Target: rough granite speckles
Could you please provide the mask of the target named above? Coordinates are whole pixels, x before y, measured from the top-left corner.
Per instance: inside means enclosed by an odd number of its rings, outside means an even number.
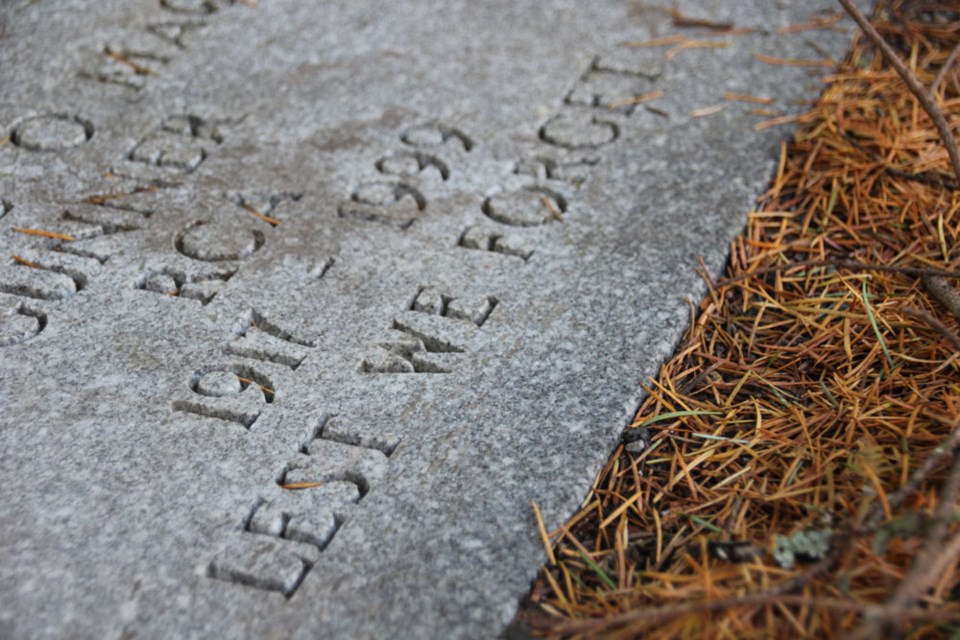
[[[639,401],[639,384],[671,351],[702,288],[694,269],[698,255],[714,273],[774,165],[783,129],[754,130],[756,105],[723,99],[727,92],[771,97],[776,112],[792,113],[819,88],[822,69],[764,65],[755,54],[800,58],[842,54],[849,34],[828,29],[787,36],[776,30],[834,8],[832,2],[681,0],[679,11],[754,29],[735,33],[684,31],[680,35],[719,42],[712,49],[624,46],[674,34],[668,14],[639,2],[501,1],[236,2],[229,0],[6,2],[0,12],[0,479],[0,637],[493,637],[505,625],[543,556],[528,505],[536,499],[550,528],[576,508]]]

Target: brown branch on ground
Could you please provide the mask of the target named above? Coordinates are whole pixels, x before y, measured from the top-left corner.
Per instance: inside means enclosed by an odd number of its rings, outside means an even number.
[[[948,283],[946,277],[938,275],[924,274],[921,279],[928,292],[933,296],[960,321],[960,293]]]
[[[792,607],[817,608],[837,611],[862,612],[872,609],[872,604],[836,598],[822,598],[780,594],[775,592],[762,592],[742,596],[636,610],[620,616],[597,620],[584,620],[562,624],[554,630],[562,635],[581,634],[586,633],[590,637],[607,637],[619,627],[632,623],[644,622],[651,623],[686,615],[712,612],[743,607],[754,607],[779,604]],[[897,616],[906,620],[924,619],[943,623],[960,622],[960,613],[952,612],[940,612],[914,607],[896,610]],[[626,637],[637,637],[635,634]]]
[[[673,19],[674,26],[679,28],[690,27],[704,28],[715,31],[722,32],[728,32],[733,30],[734,26],[732,22],[717,22],[705,19],[688,16],[675,9],[667,9],[666,11]]]
[[[912,173],[891,167],[884,167],[884,171],[894,176],[905,179],[950,190],[960,190],[960,183],[953,180],[949,180],[939,176],[933,175]]]
[[[777,265],[740,274],[732,278],[722,280],[720,284],[727,285],[764,274],[784,271],[789,269],[807,267],[829,267],[840,268],[858,271],[875,271],[895,273],[917,277],[928,276],[944,278],[950,277],[955,278],[960,278],[960,271],[953,271],[928,268],[906,267],[891,265],[871,264],[848,260],[808,260]]]

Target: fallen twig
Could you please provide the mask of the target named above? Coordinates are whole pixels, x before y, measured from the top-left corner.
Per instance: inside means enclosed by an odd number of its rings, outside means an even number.
[[[960,293],[948,283],[945,276],[941,275],[927,274],[923,274],[921,279],[927,290],[932,295],[960,321]]]
[[[737,276],[720,281],[719,285],[726,285],[765,274],[785,271],[789,269],[807,267],[829,267],[840,268],[858,271],[877,271],[895,273],[917,277],[927,276],[960,278],[960,271],[953,271],[937,269],[863,263],[849,260],[810,260],[777,265],[743,273]]]
[[[763,592],[741,596],[635,610],[623,615],[597,620],[585,620],[566,623],[551,630],[563,635],[569,635],[577,633],[587,633],[592,637],[596,637],[632,623],[650,623],[681,616],[741,607],[751,607],[775,604],[795,607],[818,608],[840,611],[862,612],[876,606],[872,604],[836,598],[822,598],[780,594],[773,592]],[[896,614],[904,619],[923,619],[950,622],[960,621],[960,613],[944,611],[938,612],[921,608],[899,609]]]
[[[867,36],[881,52],[888,62],[896,71],[930,117],[936,128],[948,153],[952,165],[958,181],[960,183],[960,153],[953,135],[944,116],[931,95],[919,82],[914,74],[908,69],[889,45],[851,0],[837,0],[850,15]]]
[[[955,181],[946,179],[940,176],[912,173],[891,167],[885,167],[884,170],[891,175],[920,183],[952,190],[960,190],[960,184]]]

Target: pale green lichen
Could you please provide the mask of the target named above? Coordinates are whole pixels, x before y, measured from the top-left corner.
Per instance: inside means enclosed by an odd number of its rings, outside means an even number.
[[[789,536],[775,536],[772,554],[775,560],[783,569],[792,569],[797,562],[810,562],[820,560],[826,557],[830,550],[830,543],[833,533],[828,529],[799,531]]]

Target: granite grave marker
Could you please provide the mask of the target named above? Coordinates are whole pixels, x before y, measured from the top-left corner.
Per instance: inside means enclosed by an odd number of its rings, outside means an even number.
[[[673,349],[703,288],[694,269],[698,255],[717,274],[733,234],[774,170],[785,128],[754,128],[766,117],[798,112],[818,91],[826,66],[773,65],[757,55],[815,60],[842,55],[850,34],[844,23],[798,33],[778,31],[835,9],[830,1],[713,0],[669,2],[683,13],[735,28],[678,29],[658,3],[620,0],[460,1],[103,0],[7,2],[0,8],[0,598],[0,637],[208,637],[493,638],[508,622],[543,557],[529,503],[536,499],[550,528],[572,513],[639,403],[639,385]]]

